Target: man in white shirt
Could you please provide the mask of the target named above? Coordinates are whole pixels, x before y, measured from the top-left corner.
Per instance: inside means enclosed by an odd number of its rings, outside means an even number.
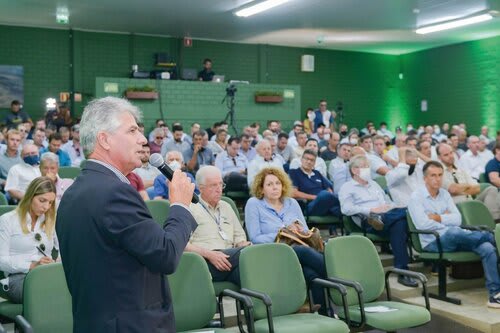
[[[9,170],[6,181],[5,190],[10,196],[12,198],[16,200],[21,200],[24,196],[25,192],[32,180],[42,175],[39,168],[40,161],[38,148],[32,144],[27,144],[23,146],[21,155],[23,162],[16,164]]]
[[[398,160],[400,161],[396,167],[388,172],[385,176],[389,192],[395,204],[399,207],[407,207],[412,193],[418,188],[418,185],[423,183],[423,177],[422,170],[418,163],[418,155],[415,149],[403,147],[399,149],[399,156]]]
[[[488,157],[479,153],[479,138],[476,136],[470,136],[467,141],[467,145],[468,149],[461,157],[458,163],[460,167],[466,171],[473,179],[479,180],[480,173],[484,173],[486,165],[491,158]]]
[[[82,162],[85,158],[84,153],[80,145],[80,135],[79,131],[81,125],[77,124],[71,127],[72,139],[62,145],[61,149],[66,152],[69,156],[71,160],[71,166],[76,167],[80,167]]]
[[[137,168],[132,172],[136,173],[140,177],[144,184],[146,190],[153,186],[155,178],[162,173],[157,168],[153,166],[149,163],[149,159],[151,154],[149,144],[146,143],[143,147],[141,158],[142,165],[138,168]]]
[[[366,157],[367,157],[370,163],[371,174],[372,180],[379,176],[385,176],[389,169],[385,161],[380,158],[380,157],[373,153],[373,147],[372,138],[370,135],[366,135],[360,138],[360,146],[364,149],[366,153]]]
[[[397,134],[395,140],[395,144],[387,153],[388,157],[397,162],[399,157],[399,148],[404,147],[405,147],[406,143],[405,142],[407,138],[407,136],[403,134]]]
[[[161,156],[165,156],[167,152],[174,150],[179,152],[182,153],[190,148],[191,145],[186,141],[183,140],[183,134],[184,136],[183,127],[180,125],[175,125],[172,127],[173,139],[174,140],[169,140],[161,146]]]
[[[254,179],[258,172],[263,169],[267,167],[275,167],[283,170],[283,161],[281,157],[277,156],[273,156],[273,152],[271,147],[271,143],[267,140],[260,140],[256,146],[258,156],[257,156],[249,163],[248,168],[247,183],[249,188],[251,188]]]
[[[307,134],[304,132],[301,132],[297,133],[295,137],[296,137],[297,145],[295,146],[292,145],[292,146],[294,150],[294,158],[296,157],[301,158],[302,155],[305,149],[305,145],[307,141]]]

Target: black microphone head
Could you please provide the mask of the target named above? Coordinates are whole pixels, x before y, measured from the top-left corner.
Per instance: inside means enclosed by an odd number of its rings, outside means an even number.
[[[164,160],[160,153],[155,153],[151,155],[149,159],[149,163],[155,167],[157,167],[157,168],[164,164]]]

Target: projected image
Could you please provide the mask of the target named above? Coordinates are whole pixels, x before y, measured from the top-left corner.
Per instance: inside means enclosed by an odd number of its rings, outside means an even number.
[[[12,100],[18,100],[23,102],[24,98],[23,97],[24,93],[23,82],[23,66],[18,66],[0,65],[0,108],[10,108],[10,104]]]

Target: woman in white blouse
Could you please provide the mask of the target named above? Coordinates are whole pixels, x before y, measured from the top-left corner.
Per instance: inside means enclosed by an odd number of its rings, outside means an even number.
[[[6,278],[0,281],[1,286],[6,297],[14,303],[22,303],[24,278],[29,271],[40,265],[54,262],[51,256],[52,250],[58,247],[55,231],[56,211],[55,205],[56,189],[51,179],[47,177],[38,177],[31,182],[23,198],[16,209],[0,217],[0,271],[3,271]]]

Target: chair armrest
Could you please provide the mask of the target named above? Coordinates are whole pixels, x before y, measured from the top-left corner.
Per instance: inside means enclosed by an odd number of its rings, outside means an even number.
[[[439,260],[442,260],[443,253],[442,248],[442,246],[439,233],[437,231],[433,230],[413,230],[415,231],[410,231],[411,234],[422,234],[433,235],[436,239],[436,241],[438,249],[439,256]]]
[[[325,292],[325,299],[327,306],[327,311],[330,316],[332,316],[331,310],[334,310],[330,303],[331,297],[330,287],[336,290],[341,294],[343,307],[347,324],[349,327],[351,324],[350,317],[348,309],[347,296],[347,290],[344,285],[328,280],[318,278],[312,279],[312,283],[323,287]]]
[[[220,293],[219,298],[219,303],[220,317],[221,323],[223,328],[225,328],[225,323],[223,301],[223,296],[226,296],[235,299],[235,301],[237,312],[237,321],[239,329],[241,333],[245,333],[242,322],[240,317],[241,313],[241,309],[240,304],[243,304],[244,311],[247,327],[249,333],[255,333],[254,323],[253,308],[253,303],[250,297],[229,289],[225,289]]]
[[[491,228],[485,225],[469,226],[471,225],[461,225],[460,227],[463,229],[477,231],[486,231],[492,233],[494,233],[494,230]]]
[[[272,308],[271,310],[272,302],[270,296],[264,293],[257,291],[245,288],[242,288],[240,291],[241,294],[247,295],[253,297],[262,301],[266,307],[267,318],[268,320],[269,333],[274,333],[274,327],[272,315]]]
[[[395,274],[403,275],[415,278],[422,283],[423,292],[426,306],[427,310],[430,311],[430,305],[427,288],[427,284],[428,280],[426,276],[420,272],[416,272],[408,270],[395,268],[391,268],[386,271],[385,277],[385,283],[388,301],[392,300],[391,299],[391,295],[389,281],[389,276],[394,273]]]
[[[330,281],[338,283],[342,285],[347,286],[352,288],[356,291],[360,310],[361,318],[361,322],[359,323],[359,327],[361,328],[365,326],[366,322],[366,317],[364,307],[364,302],[362,297],[363,289],[362,285],[359,282],[340,278],[336,277],[328,277],[327,280]],[[346,308],[344,308],[346,312],[346,321],[349,315]],[[349,322],[350,324],[350,320],[349,318]]]
[[[17,315],[15,318],[15,323],[17,327],[21,329],[21,332],[26,333],[32,333],[34,332],[32,327],[28,321],[21,315]]]

